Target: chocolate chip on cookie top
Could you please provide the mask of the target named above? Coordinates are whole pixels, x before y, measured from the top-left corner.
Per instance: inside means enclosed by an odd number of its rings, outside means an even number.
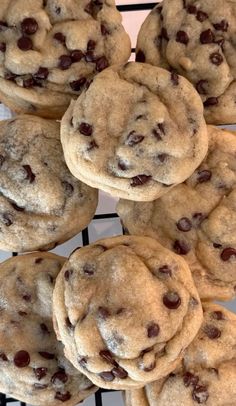
[[[73,174],[86,183],[93,187],[97,187],[113,195],[133,200],[148,201],[155,199],[168,191],[173,186],[185,180],[200,163],[203,159],[207,150],[207,137],[202,105],[200,98],[191,85],[182,77],[159,68],[147,64],[129,63],[123,66],[114,66],[97,75],[87,90],[82,93],[76,102],[72,102],[62,121],[61,139],[67,164]]]
[[[235,238],[236,232],[236,168],[235,164],[236,148],[236,134],[208,125],[209,143],[209,150],[208,154],[203,162],[186,182],[176,187],[167,194],[151,203],[132,202],[125,200],[118,202],[118,212],[124,225],[131,234],[146,235],[154,237],[169,248],[186,259],[192,272],[201,298],[208,299],[230,300],[236,296],[236,242]]]
[[[0,366],[1,370],[0,383],[0,391],[9,394],[15,398],[33,405],[44,405],[57,406],[61,402],[68,406],[73,406],[94,392],[95,388],[91,382],[74,368],[64,356],[62,344],[57,340],[53,329],[52,318],[52,293],[56,278],[66,259],[49,253],[37,253],[14,257],[0,264],[0,279],[1,283],[0,300],[0,311],[1,315],[0,330]]]
[[[162,247],[154,240],[147,237],[128,237],[124,236],[102,240],[74,252],[64,266],[57,280],[53,300],[54,313],[60,338],[65,346],[66,355],[73,365],[86,375],[97,385],[104,388],[123,389],[134,387],[140,387],[146,382],[161,378],[172,371],[182,358],[184,350],[196,335],[202,320],[202,311],[197,292],[192,281],[190,272],[184,260]]]
[[[200,330],[196,337],[187,349],[181,364],[175,371],[165,378],[147,385],[142,389],[132,390],[126,392],[126,406],[168,406],[196,406],[199,404],[213,406],[219,406],[234,405],[236,401],[236,350],[235,346],[236,338],[236,315],[218,305],[208,303],[203,305],[204,311],[204,319]]]
[[[30,2],[26,0],[6,0],[0,12],[0,92],[1,100],[16,112],[32,112],[36,115],[52,118],[61,118],[70,102],[71,97],[76,97],[97,73],[115,63],[123,63],[128,60],[130,53],[130,40],[121,23],[121,16],[116,8],[114,0],[70,0],[49,0],[45,3],[41,0]]]
[[[154,8],[143,23],[138,36],[136,60],[140,62],[144,62],[174,70],[188,79],[194,85],[201,96],[204,103],[206,120],[211,124],[236,123],[235,103],[236,87],[236,76],[235,72],[236,62],[236,52],[234,40],[236,32],[235,16],[236,12],[236,2],[228,0],[220,0],[216,2],[212,0],[164,0],[161,5],[159,4]]]

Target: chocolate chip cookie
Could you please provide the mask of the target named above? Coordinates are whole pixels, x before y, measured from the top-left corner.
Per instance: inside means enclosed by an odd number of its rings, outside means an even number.
[[[228,0],[185,0],[165,0],[153,9],[144,22],[138,35],[136,60],[163,67],[184,76],[193,84],[200,95],[204,104],[205,117],[208,123],[219,124],[236,123],[236,111],[235,107],[236,91],[236,22],[235,18],[236,12],[236,2]]]
[[[70,103],[71,98],[76,98],[84,88],[88,87],[95,74],[115,63],[125,63],[130,55],[130,40],[121,23],[121,16],[116,8],[114,0],[4,0],[0,12],[0,100],[17,113],[29,113],[48,118],[61,118]]]
[[[204,320],[201,328],[197,336],[187,349],[184,356],[181,367],[164,379],[147,385],[145,388],[126,392],[126,406],[195,406],[199,404],[210,406],[235,406],[236,400],[236,315],[218,305],[210,304],[204,304]]]
[[[62,121],[61,138],[67,164],[73,174],[81,180],[93,187],[97,187],[115,196],[140,201],[151,201],[165,193],[173,186],[183,181],[193,172],[203,159],[207,151],[207,137],[202,105],[200,98],[188,81],[177,75],[156,67],[147,64],[129,63],[123,66],[112,67],[101,73],[95,78],[88,90],[83,92],[76,102],[72,102]]]
[[[181,255],[185,258],[189,265],[201,298],[208,299],[230,300],[236,296],[236,159],[236,134],[209,126],[208,130],[209,136],[209,151],[205,160],[187,181],[173,189],[166,195],[151,203],[138,203],[127,201],[120,201],[117,208],[119,214],[126,228],[133,234],[148,235],[159,240],[163,245]]]
[[[1,317],[0,326],[0,391],[32,405],[42,405],[57,406],[63,403],[68,406],[73,406],[91,394],[96,390],[93,384],[73,367],[65,357],[63,351],[63,345],[57,341],[53,328],[52,319],[52,294],[56,278],[66,259],[49,253],[36,253],[14,257],[0,264],[0,313]]]
[[[96,210],[98,195],[96,190],[89,187],[73,177],[66,166],[60,141],[60,128],[59,123],[28,115],[22,115],[10,120],[0,121],[0,249],[8,251],[15,251],[19,252],[32,251],[39,249],[48,250],[76,235],[90,222]]]
[[[58,336],[65,346],[65,356],[97,386],[113,389],[128,389],[132,387],[142,387],[146,383],[161,378],[174,370],[181,359],[185,349],[195,337],[202,322],[202,307],[187,264],[183,259],[164,248],[153,239],[146,237],[122,236],[102,240],[74,252],[64,266],[57,279],[53,297],[53,308]]]

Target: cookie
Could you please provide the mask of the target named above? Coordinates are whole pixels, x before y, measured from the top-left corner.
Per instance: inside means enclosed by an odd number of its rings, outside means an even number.
[[[91,188],[74,178],[66,166],[60,141],[60,128],[59,123],[28,115],[22,115],[10,120],[0,121],[0,250],[20,252],[51,249],[72,237],[86,227],[93,217],[97,206],[98,195],[97,190]]]
[[[17,113],[28,113],[47,118],[61,118],[70,103],[71,98],[75,98],[81,93],[82,89],[87,87],[96,74],[114,63],[125,63],[130,55],[130,40],[121,23],[121,16],[116,8],[114,0],[4,0],[0,13],[0,100]]]
[[[144,22],[138,35],[136,61],[145,62],[174,71],[184,76],[193,84],[200,95],[204,104],[205,119],[208,123],[219,124],[236,123],[235,99],[236,95],[236,50],[235,46],[236,24],[236,2],[228,0],[175,0],[165,0],[153,9]]]
[[[87,378],[76,370],[64,356],[62,343],[58,342],[53,330],[52,315],[52,294],[56,278],[66,259],[49,253],[36,253],[14,257],[0,264],[0,312],[1,316],[0,327],[0,391],[29,404],[38,406],[42,405],[57,406],[63,403],[67,406],[73,406],[91,394],[95,392],[96,388]]]
[[[201,298],[208,299],[230,300],[236,296],[236,163],[235,159],[236,153],[236,135],[209,125],[208,129],[209,137],[209,151],[207,157],[200,166],[186,182],[176,187],[160,199],[150,203],[138,203],[127,201],[120,201],[117,208],[119,214],[125,226],[131,234],[148,235],[159,240],[163,245],[184,257],[189,265]]]
[[[97,76],[87,91],[83,92],[76,102],[72,102],[62,121],[61,138],[66,161],[72,173],[81,180],[93,187],[97,187],[115,196],[140,201],[148,201],[153,200],[165,193],[174,185],[184,181],[202,161],[207,151],[207,139],[205,122],[203,118],[203,110],[201,101],[189,82],[183,78],[159,68],[133,62],[122,66],[111,67]]]
[[[162,380],[148,384],[145,388],[126,392],[126,406],[195,406],[199,404],[210,406],[235,406],[236,400],[236,315],[218,305],[210,304],[203,304],[204,310],[204,320],[201,328],[197,336],[186,351],[180,368]]]
[[[82,372],[96,385],[108,389],[126,389],[144,386],[145,383],[161,378],[174,370],[181,359],[184,351],[196,335],[202,321],[202,310],[197,291],[192,281],[191,274],[185,261],[150,238],[121,236],[102,240],[74,252],[64,266],[57,279],[53,297],[53,309],[58,337],[65,346],[65,355],[76,368]]]

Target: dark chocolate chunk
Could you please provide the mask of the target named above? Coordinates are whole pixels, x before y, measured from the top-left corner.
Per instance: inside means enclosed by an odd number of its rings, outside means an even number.
[[[186,217],[184,217],[180,219],[177,223],[177,225],[176,223],[178,229],[183,232],[187,232],[191,230],[192,226],[192,224],[190,220]]]
[[[38,25],[37,21],[33,18],[25,18],[21,23],[21,29],[22,33],[27,35],[31,35],[36,33],[38,29]]]
[[[165,306],[169,309],[177,309],[181,304],[181,299],[178,293],[176,292],[170,292],[172,291],[168,292],[163,296],[163,302]]]
[[[189,37],[187,33],[184,31],[178,31],[176,35],[176,42],[177,42],[187,45],[189,41]]]
[[[48,369],[45,367],[41,367],[37,368],[34,368],[33,370],[35,374],[35,375],[39,381],[44,377],[46,376]]]
[[[223,261],[228,261],[232,258],[230,257],[235,257],[236,260],[236,249],[232,248],[233,247],[229,247],[227,248],[226,248],[222,251],[220,256]]]
[[[204,31],[200,34],[200,41],[202,44],[206,44],[213,43],[215,38],[214,34],[211,29],[208,29]]]
[[[137,54],[136,55],[136,62],[138,62],[145,63],[146,59],[144,52],[142,50],[138,50]]]
[[[30,356],[28,352],[24,350],[21,350],[17,352],[14,357],[14,363],[16,367],[21,368],[28,366],[30,362]]]
[[[179,240],[175,240],[174,245],[173,243],[173,248],[176,253],[180,255],[187,255],[190,250],[191,249],[189,245],[183,241]]]
[[[23,51],[28,51],[33,49],[33,44],[32,40],[28,37],[22,36],[23,37],[19,38],[17,42],[18,48],[22,50]]]
[[[151,323],[147,326],[147,334],[148,338],[153,338],[158,336],[160,329],[159,325],[156,323],[153,322]]]

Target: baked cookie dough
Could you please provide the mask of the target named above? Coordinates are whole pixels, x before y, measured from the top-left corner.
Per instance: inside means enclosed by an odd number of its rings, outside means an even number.
[[[236,0],[165,0],[153,9],[144,22],[138,35],[136,61],[145,62],[177,72],[187,78],[195,87],[201,96],[204,104],[205,119],[208,123],[219,124],[236,123],[236,111],[235,107],[236,89]]]
[[[184,260],[163,247],[154,240],[148,237],[122,236],[102,240],[74,252],[64,266],[57,279],[53,297],[53,309],[58,337],[65,346],[65,355],[75,367],[83,373],[97,386],[110,389],[125,389],[141,387],[146,383],[162,378],[175,369],[183,356],[184,351],[196,335],[202,322],[202,307],[188,267]]]
[[[165,246],[183,256],[189,264],[193,277],[201,298],[208,299],[230,300],[236,296],[236,158],[236,135],[209,125],[208,129],[209,139],[209,151],[207,157],[200,166],[186,182],[176,187],[166,195],[151,203],[139,203],[127,201],[119,201],[117,209],[124,225],[131,234],[147,235],[157,239]]]
[[[47,250],[51,249],[72,237],[86,227],[91,220],[96,210],[98,195],[97,190],[91,188],[74,178],[66,166],[60,141],[60,128],[59,123],[28,115],[23,115],[12,119],[0,122],[0,249],[7,251],[14,251],[18,252],[33,251],[38,249]]]
[[[52,294],[56,278],[66,259],[49,253],[37,253],[14,257],[0,264],[0,312],[1,316],[0,327],[0,391],[29,404],[40,406],[57,406],[63,404],[67,406],[74,406],[91,394],[95,392],[96,388],[87,378],[76,370],[65,357],[63,351],[63,345],[57,341],[52,322]]]
[[[204,312],[204,320],[201,328],[197,336],[187,349],[184,356],[181,367],[164,379],[147,385],[145,388],[126,392],[126,406],[196,406],[199,404],[210,406],[235,406],[236,400],[236,315],[218,305],[210,304],[203,304]]]
[[[0,100],[17,113],[28,113],[48,118],[61,118],[70,103],[71,98],[76,98],[82,90],[89,85],[95,74],[115,63],[125,63],[130,55],[130,40],[121,23],[121,16],[116,8],[114,0],[2,0],[0,12]]]
[[[115,196],[138,201],[151,201],[167,192],[171,187],[185,180],[193,172],[203,159],[207,151],[207,135],[201,99],[190,83],[183,78],[175,74],[171,74],[167,71],[147,64],[141,64],[132,62],[122,66],[114,66],[99,74],[94,80],[87,91],[83,92],[77,101],[73,101],[62,120],[61,133],[61,138],[66,161],[69,168],[75,176],[89,185],[103,190]]]

